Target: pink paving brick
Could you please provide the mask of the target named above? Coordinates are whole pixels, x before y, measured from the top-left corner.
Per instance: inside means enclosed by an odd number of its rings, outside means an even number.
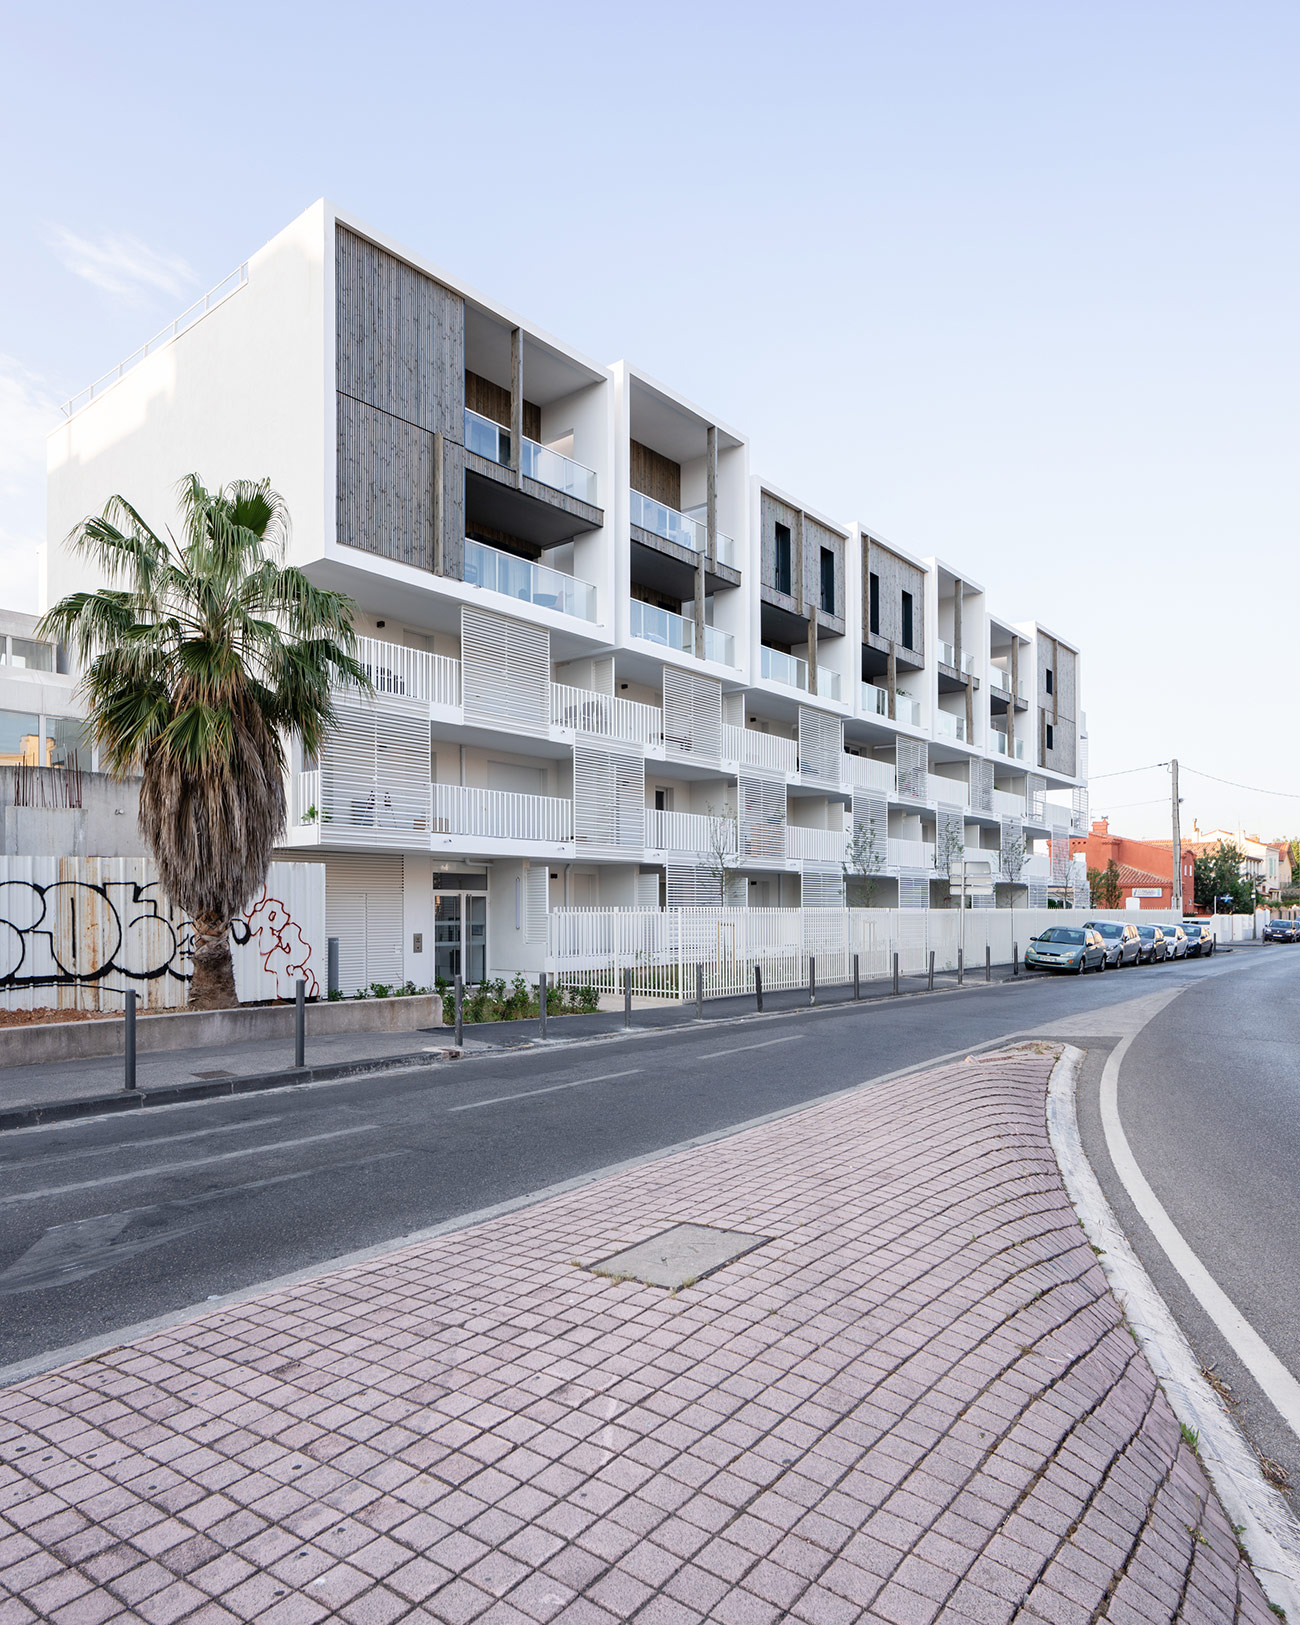
[[[601,1181],[512,1215],[211,1314],[0,1394],[0,1511],[8,1520],[1,1625],[42,1617],[89,1625],[116,1620],[382,1625],[405,1618],[504,1625],[657,1625],[954,1621],[1007,1625],[1027,1595],[1042,1620],[1143,1619],[1268,1621],[1266,1602],[1144,1361],[1127,1334],[1063,1191],[1043,1125],[1050,1055],[1022,1049],[905,1078]],[[684,1221],[766,1236],[765,1244],[676,1295],[574,1269]]]

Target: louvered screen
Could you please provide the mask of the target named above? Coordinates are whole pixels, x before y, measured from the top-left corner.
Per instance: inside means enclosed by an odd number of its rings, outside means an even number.
[[[1072,791],[1072,806],[1071,829],[1075,835],[1086,836],[1089,832],[1089,793],[1086,785],[1075,787]]]
[[[943,876],[948,876],[954,864],[959,864],[963,857],[965,842],[965,823],[963,815],[939,807],[936,817],[935,867]]]
[[[658,873],[654,871],[641,871],[636,878],[636,903],[639,908],[659,908],[660,882]]]
[[[1048,885],[1046,880],[1039,878],[1031,878],[1028,882],[1028,891],[1027,906],[1031,908],[1046,908],[1048,899]]]
[[[970,783],[970,805],[974,810],[988,811],[992,809],[992,800],[994,785],[994,769],[992,761],[976,759],[971,762]]]
[[[371,699],[344,696],[336,702],[336,720],[320,759],[320,815],[324,843],[420,849],[430,846],[431,798],[428,704],[390,694]]]
[[[663,724],[665,744],[670,753],[716,761],[721,759],[722,735],[722,692],[720,680],[705,675],[665,666],[663,673]]]
[[[896,749],[897,775],[897,791],[900,796],[919,801],[927,800],[928,782],[928,747],[925,741],[917,740],[907,737],[898,737]]]
[[[925,909],[929,907],[930,895],[930,877],[926,872],[905,871],[900,873],[898,883],[899,905],[900,909]]]
[[[665,868],[665,887],[667,907],[672,908],[717,907],[722,903],[718,876],[702,866],[667,864]]]
[[[1038,824],[1042,824],[1045,804],[1046,780],[1038,775],[1028,774],[1025,781],[1027,813],[1029,820]]]
[[[547,939],[549,865],[530,863],[526,868],[525,921],[525,940],[530,944],[544,944]]]
[[[1008,882],[1019,883],[1025,864],[1027,853],[1021,819],[1005,816],[1001,820],[1000,848],[1002,874]]]
[[[330,854],[326,859],[326,936],[338,938],[340,990],[347,996],[378,982],[393,985],[402,983],[403,905],[403,860],[399,854]]]
[[[640,852],[644,844],[644,758],[641,752],[612,745],[598,746],[583,738],[574,746],[574,834],[577,845]]]
[[[852,815],[854,836],[859,846],[859,855],[869,864],[868,873],[884,870],[888,853],[888,805],[886,797],[855,790],[852,802]]]
[[[1049,840],[1050,868],[1050,883],[1055,886],[1064,886],[1068,878],[1068,869],[1070,857],[1068,836],[1064,837],[1054,837]]]
[[[462,609],[461,636],[462,686],[465,721],[508,722],[531,734],[545,736],[549,729],[551,668],[548,630],[485,610],[464,605]]]
[[[843,727],[840,719],[810,707],[800,706],[798,712],[798,758],[800,774],[837,787],[840,781],[840,767],[843,750]]]
[[[842,869],[837,865],[813,863],[803,863],[801,875],[801,903],[803,907],[843,907],[845,900],[845,883]]]
[[[744,858],[752,860],[784,861],[786,852],[786,788],[784,779],[742,772],[739,776],[738,787],[740,837]]]

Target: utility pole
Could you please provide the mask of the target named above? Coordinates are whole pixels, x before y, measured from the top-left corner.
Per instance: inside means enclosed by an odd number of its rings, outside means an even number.
[[[1184,909],[1180,825],[1179,771],[1177,759],[1172,759],[1169,763],[1171,774],[1172,846],[1173,870],[1172,902],[1174,911],[1181,917]]]

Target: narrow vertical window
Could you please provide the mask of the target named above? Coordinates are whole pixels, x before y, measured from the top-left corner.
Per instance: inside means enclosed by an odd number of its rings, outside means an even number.
[[[835,594],[835,559],[833,549],[821,548],[820,556],[821,611],[834,616],[836,599]]]
[[[871,572],[869,576],[869,629],[872,634],[880,635],[880,580],[878,574]]]
[[[913,594],[904,590],[901,594],[901,643],[910,650],[914,647],[914,631]]]
[[[789,527],[778,522],[775,526],[774,589],[782,594],[791,595],[791,532]]]
[[[1046,693],[1050,695],[1054,692],[1054,676],[1051,668],[1046,668],[1045,681]]]

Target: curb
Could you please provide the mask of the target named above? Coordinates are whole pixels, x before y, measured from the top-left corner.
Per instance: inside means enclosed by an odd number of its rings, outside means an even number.
[[[34,1127],[68,1120],[137,1110],[406,1069],[416,1066],[427,1067],[442,1061],[458,1059],[465,1053],[453,1047],[432,1047],[426,1050],[363,1061],[344,1062],[150,1089],[31,1105],[0,1112],[0,1132]]]
[[[1066,1043],[1048,1082],[1047,1127],[1066,1190],[1126,1320],[1181,1424],[1197,1434],[1196,1453],[1245,1548],[1268,1599],[1295,1620],[1300,1616],[1300,1525],[1284,1497],[1264,1478],[1255,1454],[1221,1398],[1206,1380],[1190,1344],[1120,1226],[1083,1149],[1075,1107],[1075,1092],[1083,1050]]]

